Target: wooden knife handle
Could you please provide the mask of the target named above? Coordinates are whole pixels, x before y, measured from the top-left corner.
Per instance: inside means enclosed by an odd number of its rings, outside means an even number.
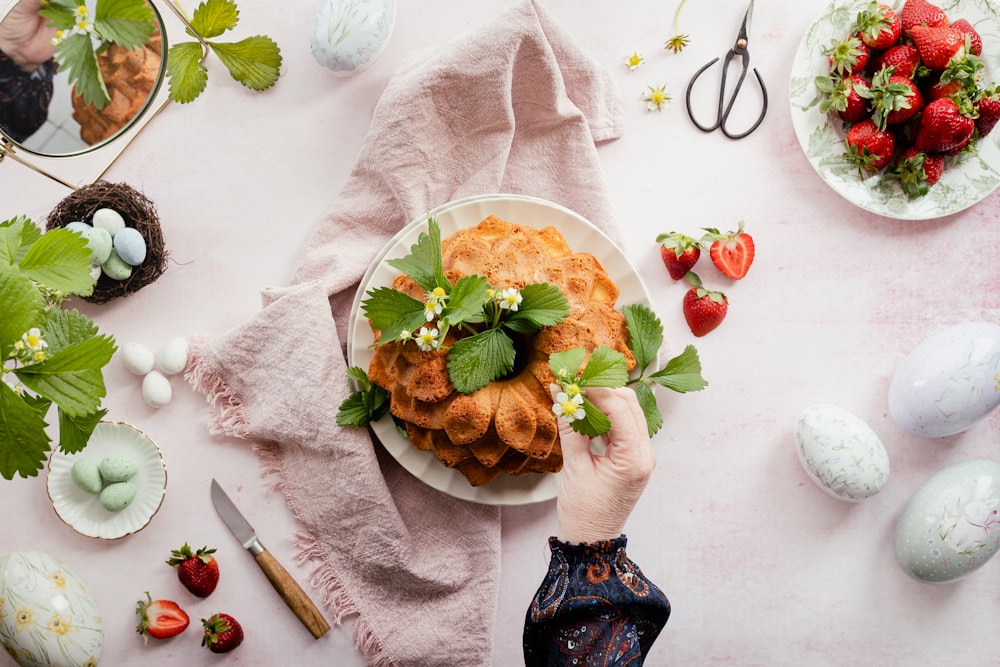
[[[265,549],[254,558],[274,588],[289,607],[315,638],[319,638],[329,630],[330,626],[321,613],[305,592],[281,564]]]

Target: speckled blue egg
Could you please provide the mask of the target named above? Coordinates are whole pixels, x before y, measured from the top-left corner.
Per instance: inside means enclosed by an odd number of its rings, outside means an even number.
[[[137,266],[143,262],[146,256],[147,250],[146,242],[139,231],[134,228],[128,227],[119,231],[114,237],[113,241],[115,250],[122,260],[132,266]]]

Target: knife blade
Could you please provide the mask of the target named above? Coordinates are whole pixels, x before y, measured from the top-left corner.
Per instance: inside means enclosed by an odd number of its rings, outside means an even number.
[[[323,636],[330,628],[329,624],[305,592],[288,572],[270,553],[259,540],[254,529],[214,478],[211,484],[211,498],[216,511],[229,529],[245,549],[252,555],[270,583],[289,607],[315,638]]]

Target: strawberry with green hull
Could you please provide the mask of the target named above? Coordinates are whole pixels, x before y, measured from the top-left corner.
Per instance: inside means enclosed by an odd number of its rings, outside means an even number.
[[[896,139],[894,133],[888,130],[879,129],[875,122],[870,118],[861,121],[850,127],[845,138],[847,149],[844,156],[856,164],[860,172],[876,173],[888,165],[892,160],[895,153]]]
[[[831,73],[843,76],[858,73],[864,70],[870,59],[870,48],[863,43],[859,37],[852,35],[834,44],[827,52],[829,59],[829,66]]]
[[[970,53],[977,56],[981,55],[983,43],[980,35],[970,23],[967,19],[962,18],[952,23],[951,27],[960,31],[967,37],[969,42],[967,50]]]
[[[717,228],[704,228],[705,234],[700,241],[704,244],[709,244],[709,254],[713,263],[723,274],[732,279],[737,280],[742,279],[747,273],[755,257],[755,244],[753,239],[748,233],[744,232],[744,221],[740,220],[736,231],[721,233]]]
[[[190,618],[174,601],[160,599],[152,600],[150,594],[146,591],[146,600],[138,600],[136,611],[139,621],[136,630],[143,638],[146,643],[149,637],[163,639],[179,635],[189,626]]]
[[[211,594],[215,589],[218,583],[220,575],[219,565],[213,555],[216,550],[204,547],[194,552],[186,542],[182,548],[172,551],[167,564],[177,568],[178,579],[195,596],[204,598]]]
[[[859,36],[863,43],[873,50],[885,50],[899,41],[901,30],[901,20],[895,11],[887,5],[873,1],[867,8],[858,14],[856,21]]]
[[[686,292],[683,300],[682,309],[685,319],[692,334],[697,337],[703,337],[718,327],[725,318],[728,308],[728,299],[722,292],[709,290],[703,287],[701,280],[695,273],[690,272],[684,277],[693,287]]]
[[[823,113],[834,112],[843,121],[847,123],[857,122],[869,116],[869,102],[861,93],[867,90],[870,83],[857,73],[844,78],[836,76],[816,77],[815,84],[818,90],[826,95],[820,103],[820,109]]]
[[[875,74],[869,87],[859,90],[859,95],[866,98],[872,111],[872,119],[880,130],[884,130],[887,126],[903,123],[914,117],[923,108],[923,96],[915,83],[906,77],[894,75],[894,67],[886,67]]]
[[[685,235],[675,232],[659,234],[655,239],[660,246],[661,257],[672,279],[679,280],[696,264],[700,256],[702,247],[698,241]]]
[[[919,151],[913,146],[899,153],[892,168],[886,170],[886,178],[892,180],[898,180],[901,188],[911,199],[926,195],[930,186],[938,182],[944,170],[944,156],[940,154],[929,154]]]
[[[966,40],[964,34],[959,30],[949,26],[932,27],[925,25],[916,25],[911,30],[912,39],[919,52],[922,64],[932,71],[941,72],[947,68],[952,59],[964,57]]]
[[[967,145],[975,130],[974,120],[951,98],[944,98],[933,101],[926,106],[922,114],[919,128],[914,145],[918,151],[929,153],[955,154],[960,151]]]
[[[214,653],[227,653],[237,648],[244,641],[244,632],[238,621],[230,615],[225,613],[217,613],[206,619],[201,619],[204,630],[202,645]]]
[[[900,12],[902,34],[906,37],[910,37],[912,28],[922,24],[932,27],[945,26],[949,25],[949,20],[944,10],[926,0],[906,0]]]
[[[893,67],[893,74],[906,77],[912,79],[921,74],[921,65],[919,53],[915,46],[907,43],[895,45],[876,55],[871,59],[872,68],[875,73],[884,68]]]
[[[980,138],[986,137],[990,134],[1000,118],[1000,89],[996,86],[992,86],[983,92],[982,96],[975,103],[976,117],[974,121],[976,132]]]

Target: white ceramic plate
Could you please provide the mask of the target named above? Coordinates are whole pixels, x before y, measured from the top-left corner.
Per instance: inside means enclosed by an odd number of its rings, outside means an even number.
[[[98,423],[84,451],[69,455],[54,450],[50,457],[47,484],[47,491],[57,515],[68,525],[82,535],[104,539],[117,539],[139,531],[148,524],[161,505],[165,492],[167,479],[166,470],[160,450],[150,438],[134,427],[122,422],[105,421]],[[99,463],[105,456],[128,456],[138,465],[138,471],[130,480],[137,488],[137,495],[131,504],[119,512],[110,512],[103,507],[98,496],[80,489],[72,480],[71,469],[76,460],[87,458]]]
[[[640,303],[652,308],[651,299],[637,272],[615,244],[591,223],[571,210],[546,200],[518,195],[497,194],[471,197],[447,203],[407,225],[385,246],[363,278],[353,304],[348,330],[348,358],[350,365],[368,369],[372,356],[373,335],[368,320],[361,315],[361,304],[368,290],[389,285],[399,272],[383,260],[405,257],[421,232],[426,232],[428,216],[438,221],[443,239],[462,228],[473,226],[490,215],[536,227],[552,226],[562,233],[574,252],[590,252],[600,260],[610,277],[621,289],[617,306]],[[486,504],[515,505],[545,501],[555,497],[558,487],[558,474],[501,475],[487,485],[472,487],[460,472],[443,466],[433,453],[416,449],[396,428],[389,415],[370,426],[385,447],[405,469],[432,487],[456,497]]]
[[[855,164],[844,158],[846,133],[842,122],[834,114],[824,115],[819,111],[814,77],[829,74],[828,60],[824,53],[835,39],[844,39],[860,10],[869,4],[869,0],[833,0],[804,35],[794,59],[790,86],[791,116],[797,137],[809,161],[826,183],[847,200],[864,209],[890,218],[914,220],[940,218],[963,210],[981,201],[1000,184],[1000,130],[978,142],[978,154],[965,154],[948,158],[943,176],[924,197],[910,199],[900,190],[898,184],[884,180],[877,174],[861,179]],[[950,20],[967,19],[983,37],[984,82],[993,82],[1000,69],[1000,16],[989,0],[952,0],[945,5],[938,3],[948,14]],[[887,3],[898,11],[903,4],[901,0]]]

